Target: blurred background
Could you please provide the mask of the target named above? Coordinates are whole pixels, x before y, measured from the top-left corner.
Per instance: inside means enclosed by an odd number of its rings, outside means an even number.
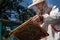
[[[27,1],[29,0],[0,0],[0,40],[16,40],[16,38],[11,37],[9,34],[10,31],[14,29],[21,24],[27,20],[31,17],[35,15],[35,12],[32,10],[26,8],[31,4],[32,4],[32,0]],[[60,6],[59,3],[60,5],[60,0],[46,0],[47,4],[52,5],[57,5],[55,6],[59,7],[60,10]]]

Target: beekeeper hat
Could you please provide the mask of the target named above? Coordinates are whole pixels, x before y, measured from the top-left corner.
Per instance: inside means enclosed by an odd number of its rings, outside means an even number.
[[[33,0],[33,3],[27,7],[30,8],[35,5],[44,1],[46,0]]]

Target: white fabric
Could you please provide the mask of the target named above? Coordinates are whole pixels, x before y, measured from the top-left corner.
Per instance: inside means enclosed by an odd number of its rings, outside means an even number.
[[[50,24],[54,24],[55,22],[54,21],[55,19],[59,20],[60,18],[60,13],[58,8],[54,6],[51,11],[50,14],[51,15],[45,14],[43,16],[45,20],[44,19],[44,24],[42,26],[49,34],[49,36],[45,38],[41,39],[44,40],[60,40],[60,32],[56,32],[52,29]],[[55,24],[55,27],[58,31],[58,27],[60,30],[60,24],[58,25],[59,24]],[[57,16],[57,17],[56,18],[56,16]],[[57,21],[56,20],[56,22],[57,22]],[[48,27],[48,25],[49,25],[49,26]]]
[[[48,35],[47,40],[53,40],[53,35],[51,25],[48,26],[48,31],[47,32],[49,33],[49,37]]]
[[[49,24],[47,32],[49,33],[49,36],[45,38],[41,39],[42,40],[60,40],[60,32],[55,32],[52,28],[51,25],[52,24]],[[54,33],[52,32],[54,31]],[[54,36],[53,37],[53,35],[54,35]]]
[[[41,2],[46,1],[44,0],[33,0],[33,3],[27,7],[30,8],[35,5]]]
[[[59,8],[58,8],[55,6],[53,6],[52,11],[51,9],[50,15],[53,19],[57,19],[60,18],[60,15]]]
[[[51,26],[49,24],[48,29],[48,31],[47,31],[49,34],[49,36],[45,38],[41,39],[42,40],[53,40],[53,36],[51,35],[53,35]]]
[[[57,8],[53,9],[52,9],[50,13],[50,15],[46,14],[43,15],[43,16],[45,20],[43,21],[45,21],[44,24],[45,22],[44,26],[49,24],[57,22],[57,21],[54,22],[55,19],[59,20],[60,18],[60,13]]]
[[[60,32],[55,32],[54,39],[55,40],[59,40],[60,38],[60,34],[59,36]]]

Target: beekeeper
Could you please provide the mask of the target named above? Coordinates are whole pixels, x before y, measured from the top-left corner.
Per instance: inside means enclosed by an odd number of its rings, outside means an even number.
[[[28,6],[29,9],[33,9],[36,12],[36,16],[32,17],[32,20],[34,23],[39,25],[42,27],[49,33],[49,36],[45,38],[44,40],[59,40],[59,37],[56,37],[56,33],[57,33],[57,31],[60,32],[60,27],[59,26],[60,26],[60,12],[59,12],[59,8],[57,8],[56,6],[50,7],[47,5],[45,0],[33,0],[33,3],[32,4]],[[39,21],[41,19],[41,15],[43,19],[43,23],[42,23],[42,20],[41,21]],[[54,25],[54,27],[52,25]],[[57,29],[55,30],[55,29]],[[52,26],[52,27],[51,26]],[[56,31],[56,32],[55,32]],[[42,40],[43,40],[43,39]]]
[[[33,0],[33,3],[27,7],[30,9],[32,9],[36,12],[36,16],[35,16],[31,19],[35,19],[34,20],[39,17],[42,17],[41,19],[43,19],[42,15],[45,16],[43,15],[47,15],[44,17],[47,17],[49,12],[50,12],[51,8],[50,6],[49,8],[45,0]],[[41,23],[39,24],[41,24],[43,20],[39,22]]]

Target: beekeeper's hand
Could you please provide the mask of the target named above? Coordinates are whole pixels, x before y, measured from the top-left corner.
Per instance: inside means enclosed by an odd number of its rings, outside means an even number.
[[[40,26],[43,22],[43,16],[40,16],[36,15],[31,18],[31,19],[34,25],[35,24]]]
[[[15,37],[15,34],[13,30],[9,33],[10,36]]]

